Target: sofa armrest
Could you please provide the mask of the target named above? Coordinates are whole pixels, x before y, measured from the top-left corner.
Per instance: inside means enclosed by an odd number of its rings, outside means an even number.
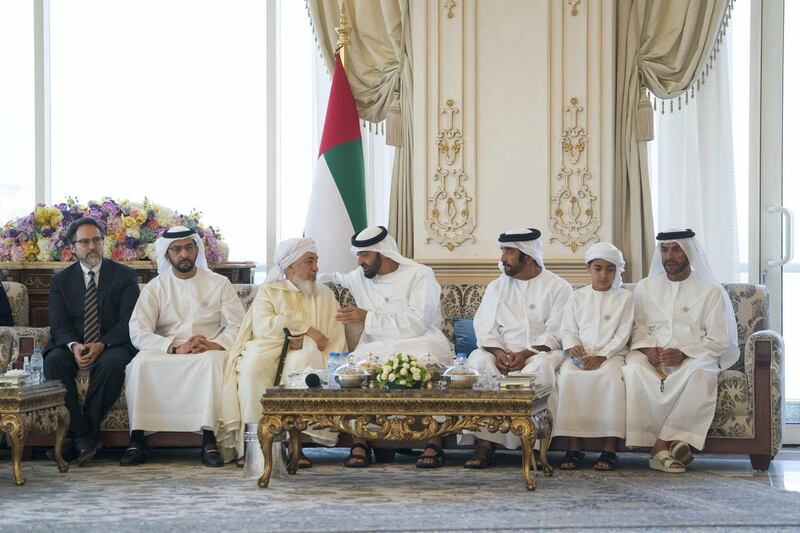
[[[745,374],[754,396],[755,435],[758,440],[762,439],[769,435],[769,448],[764,450],[764,454],[774,457],[778,452],[782,444],[783,432],[783,396],[784,364],[784,345],[782,336],[777,332],[769,330],[763,330],[754,333],[749,337],[746,343],[744,363]]]
[[[43,349],[50,340],[50,332],[49,327],[9,326],[2,326],[0,329],[0,372],[5,372],[8,367],[19,359],[20,349],[20,339],[28,337],[32,338],[34,345],[29,348],[32,350],[34,346]]]

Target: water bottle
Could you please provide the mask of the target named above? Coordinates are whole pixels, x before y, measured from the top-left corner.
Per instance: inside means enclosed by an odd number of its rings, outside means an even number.
[[[23,372],[24,372],[30,375],[31,373],[31,365],[29,356],[25,356],[23,362]]]
[[[334,375],[335,370],[341,365],[341,354],[338,352],[330,352],[327,363],[327,381],[328,385],[327,388],[332,389],[339,388],[338,384],[335,382]]]
[[[44,382],[43,367],[43,357],[40,348],[34,348],[30,363],[32,378],[32,383],[36,384]]]

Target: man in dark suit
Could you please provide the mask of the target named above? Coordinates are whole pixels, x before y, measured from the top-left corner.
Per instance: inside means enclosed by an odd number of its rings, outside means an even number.
[[[124,382],[126,366],[137,352],[130,341],[128,324],[139,294],[136,271],[128,267],[102,257],[105,232],[100,223],[91,217],[84,217],[70,224],[66,235],[72,251],[80,260],[52,277],[49,292],[49,313],[51,339],[44,351],[44,372],[46,379],[60,379],[67,389],[65,403],[70,415],[69,440],[65,442],[64,457],[69,457],[82,467],[96,454],[101,421],[119,395]],[[83,409],[80,405],[75,380],[78,370],[90,370],[90,382]]]
[[[9,300],[4,288],[0,282],[0,326],[12,326],[14,325],[12,312]]]

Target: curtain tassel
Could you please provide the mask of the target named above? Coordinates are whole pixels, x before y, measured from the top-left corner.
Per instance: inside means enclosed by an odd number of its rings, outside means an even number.
[[[649,97],[646,88],[640,86],[640,98],[638,104],[636,115],[636,141],[650,141],[654,139],[654,125],[653,110],[651,109]]]
[[[402,146],[402,136],[400,94],[398,90],[393,93],[392,99],[388,107],[385,121],[386,143],[387,145],[396,146]]]

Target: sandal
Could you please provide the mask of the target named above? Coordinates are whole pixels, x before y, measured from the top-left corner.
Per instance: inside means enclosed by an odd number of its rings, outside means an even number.
[[[349,455],[344,462],[344,466],[350,468],[366,468],[371,463],[370,450],[367,445],[360,443],[355,443],[351,446]],[[356,449],[361,449],[366,453],[362,454],[356,454],[352,451]]]
[[[468,458],[464,465],[465,468],[470,469],[485,469],[489,467],[495,453],[494,445],[484,446],[486,445],[480,445],[475,448],[472,456]]]
[[[651,469],[667,473],[684,473],[685,469],[681,463],[671,456],[669,450],[662,450],[649,459],[649,466]],[[673,465],[678,465],[680,468],[674,468]]]
[[[425,446],[423,450],[431,449],[435,451],[435,454],[427,456],[421,455],[417,460],[415,464],[417,468],[432,469],[436,469],[445,465],[445,453],[441,447],[432,443],[430,443]]]
[[[580,468],[580,464],[585,456],[584,452],[576,450],[568,450],[566,453],[559,466],[560,470],[576,470]]]
[[[201,463],[206,466],[211,467],[220,467],[224,466],[224,461],[221,453],[216,443],[209,443],[201,448]]]
[[[301,450],[299,457],[297,461],[297,469],[305,469],[312,468],[313,464]]]
[[[604,450],[602,452],[593,466],[595,470],[602,471],[613,471],[618,458],[616,453]]]
[[[686,466],[692,462],[694,458],[690,448],[689,444],[683,441],[674,441],[670,448],[670,454],[672,457],[683,465]]]
[[[236,466],[239,468],[243,468],[245,465],[245,458],[246,457],[242,456],[238,458],[236,462]]]

